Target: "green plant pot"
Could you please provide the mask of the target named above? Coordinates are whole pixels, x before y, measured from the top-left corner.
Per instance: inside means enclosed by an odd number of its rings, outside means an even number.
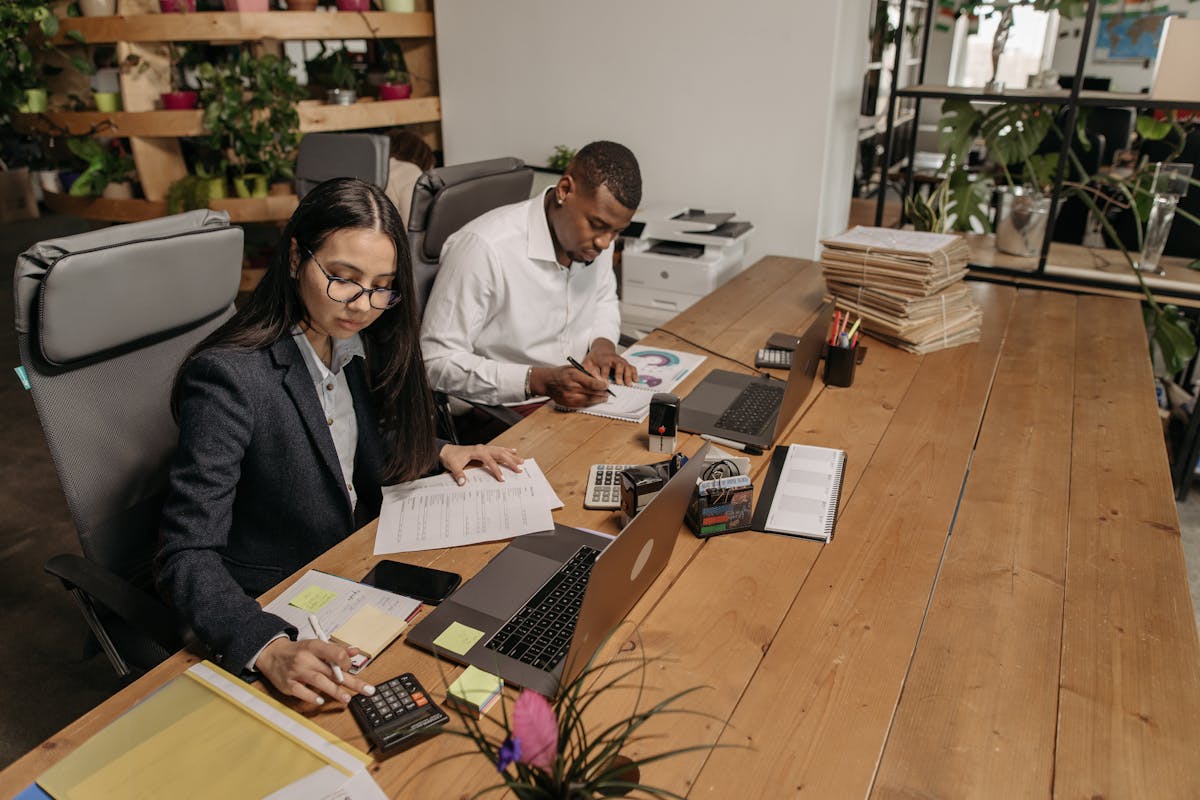
[[[215,199],[223,199],[227,198],[226,184],[224,177],[213,177],[208,180],[208,197],[210,200]]]
[[[93,99],[97,110],[103,112],[116,112],[121,110],[121,98],[118,93],[104,92],[93,92]]]
[[[414,0],[379,0],[382,8],[385,12],[400,13],[413,13],[415,5]]]
[[[232,178],[234,190],[237,197],[245,199],[268,197],[268,184],[266,174],[251,173]]]
[[[24,91],[23,102],[19,104],[18,110],[23,113],[42,113],[48,111],[48,94],[46,89],[42,88],[28,89]]]

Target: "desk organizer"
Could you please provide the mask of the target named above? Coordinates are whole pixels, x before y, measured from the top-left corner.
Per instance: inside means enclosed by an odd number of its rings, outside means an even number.
[[[699,482],[686,516],[689,527],[697,537],[702,538],[749,529],[751,524],[753,487],[749,475],[737,475]]]
[[[848,387],[852,385],[856,365],[865,359],[866,347],[844,347],[826,344],[825,353],[824,383],[828,386]]]

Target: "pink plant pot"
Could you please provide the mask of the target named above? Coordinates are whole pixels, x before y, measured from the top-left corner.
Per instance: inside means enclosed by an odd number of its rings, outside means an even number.
[[[269,0],[224,0],[225,10],[233,12],[265,12],[269,11]]]
[[[196,0],[159,0],[159,5],[161,13],[191,13],[196,11]]]
[[[371,11],[370,0],[337,0],[337,7],[339,11]]]
[[[380,100],[397,100],[408,99],[412,93],[412,88],[411,84],[396,84],[384,83],[379,85],[379,93],[378,95]]]
[[[188,110],[197,108],[198,102],[198,94],[194,91],[178,91],[174,92],[161,93],[160,97],[163,110]]]

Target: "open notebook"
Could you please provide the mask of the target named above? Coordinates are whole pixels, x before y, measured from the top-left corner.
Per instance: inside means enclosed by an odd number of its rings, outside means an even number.
[[[576,411],[597,416],[634,422],[642,422],[647,417],[651,398],[655,393],[672,391],[705,360],[705,356],[663,348],[633,345],[621,355],[638,370],[638,382],[631,386],[611,384],[610,388],[614,396],[603,403],[585,408],[573,409],[555,405],[562,411]]]

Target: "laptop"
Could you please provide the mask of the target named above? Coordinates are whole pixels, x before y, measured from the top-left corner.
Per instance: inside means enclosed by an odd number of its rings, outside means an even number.
[[[813,383],[830,326],[833,310],[832,304],[825,304],[797,343],[792,356],[792,366],[786,383],[763,376],[750,375],[723,370],[713,370],[681,401],[678,428],[697,433],[706,434],[767,449],[772,446],[778,434],[792,419],[803,403]]]
[[[667,564],[711,445],[705,444],[615,538],[561,525],[552,530],[518,537],[409,632],[407,641],[454,662],[476,666],[509,682],[554,697],[560,685],[568,685],[586,666],[596,650],[623,619]],[[449,633],[470,634],[465,641],[475,640],[466,650],[440,637],[457,624]]]

